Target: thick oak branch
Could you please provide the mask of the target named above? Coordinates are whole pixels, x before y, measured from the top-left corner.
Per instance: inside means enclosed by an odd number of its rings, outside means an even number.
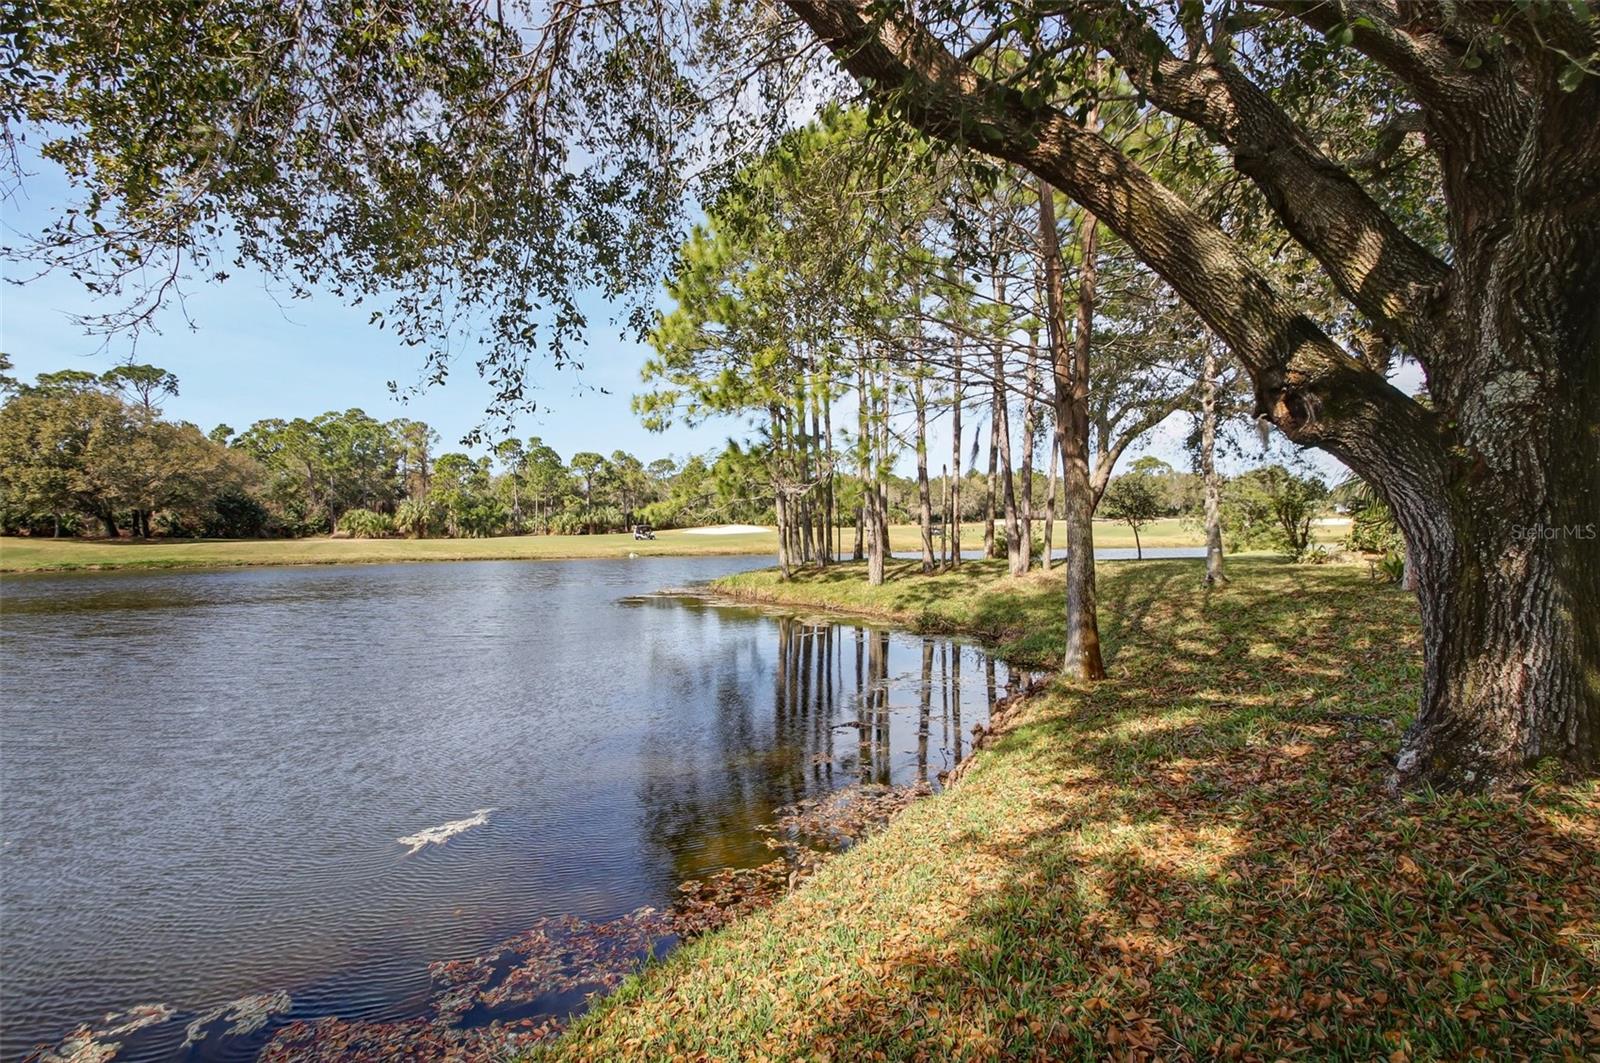
[[[1198,125],[1231,151],[1236,167],[1256,183],[1293,238],[1317,258],[1340,291],[1366,315],[1391,327],[1415,350],[1425,350],[1433,295],[1448,280],[1451,268],[1406,234],[1343,169],[1325,155],[1275,101],[1232,64],[1216,61],[1186,62],[1175,57],[1141,19],[1119,19],[1102,41],[1138,88],[1160,109]]]

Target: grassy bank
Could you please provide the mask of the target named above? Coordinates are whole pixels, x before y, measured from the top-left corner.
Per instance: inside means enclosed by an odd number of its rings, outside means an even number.
[[[1061,625],[1061,584],[1059,567],[1049,575],[1038,569],[1023,578],[1009,579],[1005,560],[967,561],[958,568],[924,578],[917,561],[889,561],[883,586],[868,586],[860,565],[839,565],[822,572],[806,571],[785,582],[775,570],[764,569],[723,578],[715,583],[717,591],[746,601],[805,606],[822,610],[838,610],[889,621],[914,631],[973,634],[996,646],[1004,658],[1018,663],[1048,665],[1058,660]],[[1102,562],[1102,571],[1118,572],[1124,562]],[[1143,561],[1131,564],[1158,567],[1176,562]]]
[[[776,553],[775,532],[710,535],[678,530],[658,532],[655,541],[637,541],[629,534],[585,536],[516,536],[480,539],[362,540],[321,537],[291,540],[115,540],[24,538],[0,538],[0,572],[70,571],[84,569],[224,567],[267,565],[339,564],[469,560],[541,560],[643,556],[685,556]],[[1145,547],[1203,546],[1199,532],[1182,520],[1157,521],[1140,532]],[[1103,548],[1133,548],[1133,534],[1124,524],[1097,523],[1097,544]],[[914,525],[893,526],[890,545],[897,551],[920,550],[920,534]],[[970,549],[982,546],[980,525],[966,528],[963,545]],[[1320,541],[1335,541],[1343,529],[1319,529]],[[844,543],[848,549],[852,533],[847,532]]]
[[[1594,786],[1543,785],[1520,797],[1390,796],[1385,787],[1389,757],[1416,697],[1420,662],[1413,600],[1351,568],[1235,562],[1230,586],[1204,591],[1194,561],[1102,565],[1102,621],[1112,677],[1088,689],[1059,684],[1025,703],[957,788],[913,806],[885,832],[833,862],[776,907],[683,948],[599,1006],[539,1058],[602,1059],[1282,1058],[1590,1058],[1600,1027],[1600,795]],[[871,593],[834,573],[777,585],[756,574],[733,581],[750,593],[998,632],[1033,653],[1059,637],[1058,589],[1040,576],[1016,583],[980,568],[927,581],[906,571]]]

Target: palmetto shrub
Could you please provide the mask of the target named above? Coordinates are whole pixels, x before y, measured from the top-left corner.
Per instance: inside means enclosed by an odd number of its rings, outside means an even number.
[[[390,516],[362,508],[347,510],[338,520],[337,525],[338,530],[354,538],[377,538],[386,537],[395,533],[395,522]]]

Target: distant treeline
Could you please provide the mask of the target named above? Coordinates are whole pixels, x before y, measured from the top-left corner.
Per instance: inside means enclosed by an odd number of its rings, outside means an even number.
[[[209,430],[163,418],[159,401],[178,392],[178,379],[156,366],[121,366],[102,375],[75,370],[41,374],[32,385],[1,378],[7,396],[0,410],[0,525],[7,534],[216,537],[303,536],[338,532],[358,536],[483,536],[526,533],[591,533],[619,531],[636,522],[658,526],[766,519],[772,506],[748,477],[750,462],[735,447],[717,456],[644,462],[629,453],[579,452],[566,461],[538,438],[504,440],[484,453],[440,452],[438,433],[424,422],[409,419],[377,420],[358,408],[310,418],[259,420],[240,433],[225,424]]]
[[[478,537],[508,534],[588,534],[620,531],[640,522],[660,529],[722,523],[774,524],[773,491],[762,446],[731,443],[708,455],[644,461],[624,451],[575,453],[568,461],[538,438],[504,440],[483,453],[439,452],[439,433],[417,419],[376,420],[358,408],[305,419],[262,419],[240,433],[225,424],[209,430],[163,418],[159,400],[178,394],[177,377],[153,365],[126,365],[100,375],[73,369],[41,375],[30,385],[0,374],[6,398],[0,409],[0,529],[6,534],[249,538],[317,535]],[[1146,456],[1114,480],[1108,515],[1139,523],[1163,517],[1199,515],[1203,498],[1202,477]],[[1273,466],[1234,479],[1224,517],[1243,545],[1277,541],[1272,497],[1280,485],[1310,484]],[[995,519],[994,495],[983,472],[964,475],[960,520],[976,526]],[[885,486],[893,521],[916,523],[920,492],[914,479],[890,475]],[[863,494],[858,477],[836,475],[840,526],[855,525]],[[933,498],[949,499],[943,477],[933,477]],[[1038,499],[1046,497],[1044,476],[1032,470]]]

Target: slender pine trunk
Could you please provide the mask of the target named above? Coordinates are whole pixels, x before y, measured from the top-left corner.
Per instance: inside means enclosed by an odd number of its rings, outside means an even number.
[[[777,525],[777,535],[778,565],[782,578],[786,580],[791,577],[791,565],[788,506],[783,468],[784,438],[780,407],[774,406],[769,409],[769,420],[773,451],[772,480],[775,518]]]
[[[890,534],[890,510],[888,494],[888,478],[891,466],[891,429],[892,395],[889,367],[886,361],[881,364],[880,388],[881,404],[878,428],[879,452],[875,478],[876,489],[878,497],[877,510],[880,549],[879,564],[879,583],[884,579],[884,569],[891,551]]]
[[[986,479],[985,520],[984,529],[983,552],[986,558],[996,557],[997,478],[999,441],[998,434],[998,411],[991,405],[989,452]]]
[[[1095,306],[1097,220],[1087,213],[1082,235],[1083,262],[1080,270],[1078,309],[1070,386],[1064,411],[1058,411],[1058,419],[1067,425],[1062,440],[1063,481],[1066,499],[1067,581],[1065,673],[1088,681],[1105,678],[1098,628],[1092,519],[1095,496],[1089,470],[1089,424],[1087,404],[1090,344]]]
[[[861,517],[857,537],[857,554],[859,559],[862,546],[863,530],[865,534],[868,568],[868,584],[874,586],[881,585],[884,577],[883,544],[880,538],[880,523],[878,517],[879,498],[873,467],[873,458],[876,447],[876,431],[874,425],[875,398],[869,385],[871,377],[866,362],[865,351],[861,351],[858,366],[858,472],[862,489]]]
[[[950,490],[950,506],[948,543],[951,567],[959,567],[961,560],[961,453],[962,429],[961,418],[963,401],[962,378],[962,341],[957,337],[953,353],[952,414],[952,452]]]
[[[928,473],[927,418],[926,411],[925,380],[920,366],[914,381],[913,398],[915,415],[917,480],[918,484],[919,519],[922,553],[921,566],[924,574],[930,574],[934,571],[936,560],[933,549],[931,494]]]
[[[1046,266],[1047,322],[1054,378],[1056,445],[1061,450],[1066,548],[1066,640],[1063,662],[1064,675],[1091,681],[1105,677],[1097,624],[1092,526],[1093,490],[1088,463],[1088,363],[1095,298],[1095,263],[1096,221],[1086,212],[1081,236],[1083,259],[1079,285],[1075,341],[1069,350],[1060,253],[1052,188],[1042,180],[1038,181],[1040,247]]]
[[[834,470],[834,449],[831,424],[831,405],[830,384],[825,380],[822,395],[823,426],[825,453],[824,508],[825,536],[824,566],[838,559],[838,525]]]
[[[1216,343],[1207,344],[1203,371],[1201,445],[1201,469],[1204,487],[1204,511],[1206,546],[1206,583],[1214,583],[1226,581],[1220,520],[1220,482],[1215,467],[1216,405],[1216,393],[1218,366]]]
[[[1046,509],[1044,519],[1044,535],[1043,552],[1041,564],[1044,571],[1049,571],[1053,562],[1053,538],[1055,515],[1057,504],[1057,479],[1060,457],[1060,448],[1056,443],[1057,433],[1052,423],[1051,431],[1050,460],[1048,468]]]
[[[949,474],[949,465],[941,466],[941,478],[943,487],[941,502],[944,514],[941,526],[943,540],[942,547],[942,562],[945,568],[952,567],[951,549],[954,538],[952,518],[952,497],[953,483]]]
[[[1022,437],[1020,521],[1021,529],[1021,555],[1019,565],[1021,572],[1029,571],[1032,561],[1032,529],[1034,516],[1033,503],[1034,494],[1033,479],[1033,468],[1037,426],[1037,404],[1034,397],[1038,386],[1037,363],[1039,352],[1037,332],[1030,339],[1030,352],[1025,377],[1024,415]]]
[[[997,342],[992,349],[993,375],[993,397],[997,438],[1000,481],[999,487],[1003,506],[1003,528],[1007,558],[1013,575],[1019,574],[1017,567],[1020,555],[1016,492],[1014,483],[1009,418],[1009,402],[1004,388],[1005,366],[1002,346]],[[1005,285],[1002,279],[997,282],[997,299],[1003,302],[1005,295]]]

